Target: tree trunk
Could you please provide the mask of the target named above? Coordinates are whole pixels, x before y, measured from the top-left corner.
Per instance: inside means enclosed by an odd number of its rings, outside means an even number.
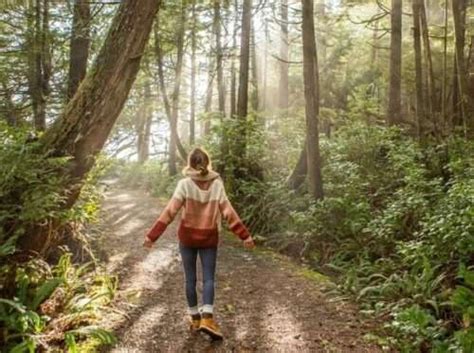
[[[49,93],[49,81],[51,74],[51,62],[49,40],[49,0],[35,0],[34,15],[28,12],[28,29],[26,45],[28,52],[28,77],[29,93],[31,97],[33,110],[35,128],[40,131],[45,130],[46,126],[46,100]]]
[[[249,70],[250,48],[251,20],[252,0],[244,0],[242,17],[241,34],[240,57],[239,87],[238,91],[237,108],[237,116],[241,119],[245,119],[248,112],[248,92]]]
[[[467,85],[467,72],[464,54],[465,42],[465,32],[466,10],[467,3],[466,0],[453,0],[452,4],[453,10],[453,17],[455,36],[455,52],[456,74],[456,84],[458,88],[459,95],[457,103],[455,103],[459,108],[459,113],[462,126],[465,134],[467,134],[467,121],[470,114],[474,113],[474,109],[471,105],[473,99],[468,96]]]
[[[214,86],[214,76],[215,74],[214,69],[215,65],[214,60],[215,62],[215,57],[210,55],[209,60],[208,79],[206,92],[206,96],[204,104],[204,113],[210,113],[212,109],[212,102]],[[211,126],[210,116],[208,114],[204,124],[204,135],[206,136],[210,134]]]
[[[218,101],[218,110],[222,118],[225,113],[225,89],[223,73],[223,56],[221,40],[221,9],[220,0],[214,0],[214,18],[213,23],[215,39],[216,51],[216,61],[217,79]]]
[[[422,35],[425,53],[425,57],[427,68],[427,74],[428,82],[427,86],[428,106],[428,112],[431,114],[430,119],[433,123],[436,131],[438,128],[438,119],[434,112],[439,111],[437,105],[437,101],[435,93],[435,85],[434,74],[429,33],[428,23],[425,4],[424,5],[424,0],[420,0],[420,14]]]
[[[235,146],[234,155],[242,156],[242,159],[245,155],[246,147],[246,127],[245,123],[248,112],[248,91],[249,71],[250,49],[251,25],[252,0],[244,0],[242,16],[241,29],[240,58],[239,86],[238,90],[237,107],[237,118],[240,119],[240,129]],[[235,177],[239,177],[239,171],[236,169]]]
[[[165,111],[170,125],[170,141],[168,145],[169,156],[169,162],[168,166],[170,175],[174,175],[177,173],[176,162],[176,149],[177,147],[181,157],[184,161],[187,160],[187,154],[180,141],[177,129],[177,123],[179,103],[179,97],[181,77],[183,53],[184,31],[184,24],[183,27],[183,31],[178,34],[178,39],[181,38],[181,45],[179,39],[177,42],[178,57],[175,69],[175,83],[172,97],[170,102],[167,92],[164,73],[163,55],[160,43],[160,39],[158,30],[159,20],[159,15],[157,21],[157,25],[154,32],[155,42],[155,52],[158,69],[159,86],[162,94],[163,103],[165,107]],[[174,153],[170,153],[173,149]],[[181,51],[179,48],[181,46]]]
[[[49,156],[70,156],[71,160],[65,175],[67,179],[67,200],[64,207],[71,207],[79,195],[84,178],[94,164],[96,155],[100,152],[127,98],[140,66],[140,62],[148,39],[153,20],[159,7],[160,1],[156,0],[143,0],[139,2],[132,0],[123,0],[114,18],[105,41],[91,71],[86,77],[75,95],[67,105],[63,113],[45,133],[41,139]]]
[[[171,109],[170,132],[169,155],[169,174],[172,176],[177,174],[176,163],[176,149],[178,145],[178,127],[179,111],[180,91],[181,85],[183,64],[184,48],[185,25],[186,21],[186,7],[185,0],[182,0],[181,5],[181,17],[179,23],[179,27],[176,34],[176,41],[177,53],[175,75],[175,84],[171,99]],[[187,157],[185,151],[179,148],[182,157],[185,161]]]
[[[293,190],[297,189],[302,185],[305,180],[307,173],[307,151],[306,144],[307,146],[306,140],[303,148],[300,153],[298,161],[296,165],[288,179],[287,183],[289,188]]]
[[[286,111],[289,105],[288,88],[288,68],[289,55],[288,24],[288,0],[281,0],[281,22],[280,27],[281,33],[280,48],[279,75],[279,109]]]
[[[195,110],[196,102],[195,104],[196,92],[196,49],[197,45],[196,40],[196,32],[197,28],[196,23],[196,0],[192,0],[192,6],[191,10],[192,14],[191,44],[191,68],[190,107],[190,121],[189,142],[191,146],[195,144]]]
[[[416,119],[418,127],[418,133],[420,137],[423,132],[425,122],[424,111],[423,90],[422,63],[421,40],[420,19],[420,15],[421,9],[420,0],[413,0],[412,4],[414,25],[413,30],[414,41],[415,63],[415,72],[416,94]]]
[[[232,54],[231,72],[231,76],[230,99],[230,118],[234,118],[236,114],[236,95],[237,87],[236,70],[237,72],[236,65],[236,58],[237,44],[238,22],[238,1],[236,0],[234,2],[234,10],[235,16],[233,32],[232,41],[232,48],[233,56]]]
[[[447,68],[447,54],[448,32],[448,1],[445,1],[444,8],[443,45],[443,72],[442,95],[442,100],[441,104],[442,112],[443,125],[446,126],[452,127],[448,120],[447,109],[447,83],[448,79]]]
[[[69,73],[67,93],[67,100],[70,100],[77,90],[80,83],[86,75],[90,43],[90,23],[91,19],[90,4],[88,0],[77,0],[74,5],[74,11],[70,46]]]
[[[302,0],[303,12],[302,30],[303,34],[303,59],[305,108],[307,135],[306,134],[307,161],[307,165],[309,189],[311,193],[316,200],[323,198],[323,190],[321,170],[321,162],[319,144],[319,129],[318,125],[319,107],[320,102],[318,62],[315,37],[313,9],[313,0]]]
[[[138,162],[141,164],[145,163],[149,157],[150,134],[151,132],[152,117],[151,100],[152,100],[151,93],[150,79],[147,77],[145,80],[144,86],[142,108],[139,113],[137,131],[137,142]]]
[[[474,99],[474,33],[472,36],[471,34],[471,39],[469,51],[469,59],[468,68],[469,66],[468,75],[468,96],[471,100]],[[470,126],[471,131],[474,131],[474,115],[471,115],[469,124]]]
[[[390,54],[390,67],[389,90],[389,100],[387,116],[388,124],[393,125],[400,124],[402,119],[401,118],[401,71],[402,51],[401,47],[402,41],[402,0],[392,0],[391,21],[391,31]]]
[[[253,23],[251,26],[251,76],[252,92],[250,101],[252,109],[256,113],[259,109],[259,89],[258,78],[257,55],[257,49],[255,37],[255,26]]]

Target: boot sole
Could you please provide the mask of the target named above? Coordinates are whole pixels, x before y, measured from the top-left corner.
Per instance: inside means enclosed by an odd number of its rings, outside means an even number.
[[[223,335],[212,330],[212,329],[206,327],[202,327],[198,330],[208,335],[214,340],[223,340]]]

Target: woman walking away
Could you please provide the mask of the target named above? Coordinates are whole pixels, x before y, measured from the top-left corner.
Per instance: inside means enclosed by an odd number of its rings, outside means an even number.
[[[214,285],[219,231],[222,216],[229,225],[230,230],[240,238],[246,248],[254,248],[254,241],[227,198],[223,183],[218,173],[212,170],[210,158],[202,148],[196,148],[189,154],[187,167],[183,170],[184,178],[179,181],[172,197],[168,204],[152,227],[145,236],[144,246],[150,248],[156,240],[160,237],[179,211],[183,207],[180,226],[178,231],[179,247],[185,275],[186,285],[186,297],[191,317],[190,330],[198,330],[206,333],[214,339],[223,339],[222,334],[213,317]],[[203,304],[199,312],[198,308],[198,301],[196,289],[196,263],[198,254],[201,260],[203,277]]]

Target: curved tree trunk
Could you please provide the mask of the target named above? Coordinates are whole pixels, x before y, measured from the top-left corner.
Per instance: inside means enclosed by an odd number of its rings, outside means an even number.
[[[112,23],[106,39],[92,69],[86,77],[71,101],[69,102],[60,118],[46,131],[42,138],[45,150],[49,156],[70,156],[71,160],[68,168],[64,173],[67,180],[67,199],[64,207],[71,207],[79,195],[84,178],[94,164],[96,155],[100,152],[127,98],[140,66],[140,62],[148,39],[153,21],[160,4],[160,0],[143,0],[139,2],[132,0],[123,0]]]

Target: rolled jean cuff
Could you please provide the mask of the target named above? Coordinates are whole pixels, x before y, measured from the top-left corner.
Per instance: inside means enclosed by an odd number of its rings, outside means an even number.
[[[213,305],[208,304],[204,304],[201,308],[201,312],[203,313],[207,313],[212,314],[213,312]]]
[[[189,306],[188,311],[190,315],[195,315],[199,314],[198,306],[193,306],[195,307],[190,307]]]

